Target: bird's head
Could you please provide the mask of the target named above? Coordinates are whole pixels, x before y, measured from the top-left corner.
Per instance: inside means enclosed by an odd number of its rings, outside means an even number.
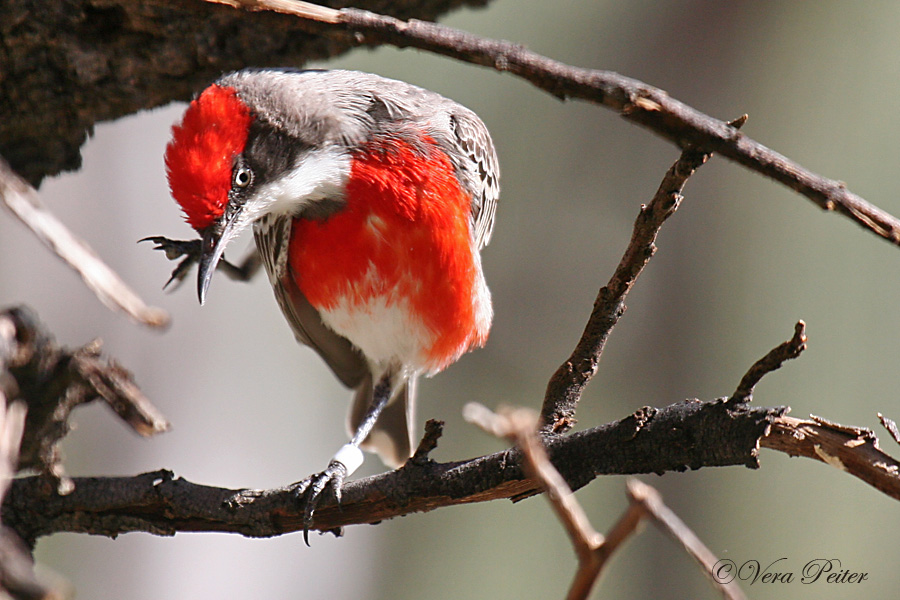
[[[171,193],[182,209],[188,222],[201,236],[202,248],[198,278],[198,295],[202,304],[213,273],[229,242],[255,221],[268,214],[298,214],[317,203],[331,207],[339,205],[350,168],[347,144],[338,143],[332,131],[341,125],[340,106],[335,107],[319,94],[302,92],[304,88],[296,89],[299,73],[248,71],[226,76],[206,89],[189,105],[180,124],[176,124],[165,154],[165,161]],[[315,81],[307,81],[307,91],[315,89]]]

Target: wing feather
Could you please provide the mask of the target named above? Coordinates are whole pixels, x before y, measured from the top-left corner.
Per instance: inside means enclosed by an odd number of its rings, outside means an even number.
[[[489,243],[493,229],[496,210],[499,197],[499,162],[490,136],[485,126],[477,116],[466,110],[452,112],[450,123],[456,142],[466,158],[466,162],[463,166],[464,172],[463,181],[467,183],[472,196],[472,220],[476,246],[480,250]]]

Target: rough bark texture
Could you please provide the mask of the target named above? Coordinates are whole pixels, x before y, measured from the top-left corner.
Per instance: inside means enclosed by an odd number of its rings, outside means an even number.
[[[323,30],[320,26],[288,16],[269,13],[253,14],[194,0],[6,0],[0,4],[0,151],[15,170],[35,186],[46,176],[80,167],[81,159],[79,149],[97,122],[111,120],[176,100],[185,100],[224,71],[250,66],[301,66],[309,60],[329,58],[342,53],[359,43],[352,34]],[[355,6],[404,18],[433,19],[459,5],[484,5],[487,0],[359,0]],[[333,0],[321,3],[339,7],[347,3]]]
[[[131,373],[113,361],[102,357],[100,351],[101,345],[98,340],[75,350],[58,346],[51,334],[44,329],[33,312],[23,307],[0,310],[0,409],[5,408],[5,400],[22,400],[27,407],[27,417],[17,461],[18,471],[32,469],[41,473],[42,484],[49,490],[67,491],[72,485],[63,471],[59,444],[72,428],[69,419],[72,411],[81,405],[102,399],[130,426],[139,434],[149,436],[167,430],[168,423],[158,410],[145,398],[132,379]]]
[[[65,531],[114,536],[132,530],[170,536],[179,531],[210,531],[231,532],[253,537],[275,536],[303,528],[303,510],[289,488],[260,491],[254,501],[232,508],[227,501],[238,491],[200,485],[176,477],[169,471],[159,471],[132,477],[75,478],[74,492],[65,496],[43,491],[38,478],[15,479],[3,507],[3,521],[31,545],[40,536]],[[743,465],[756,469],[759,439],[767,433],[773,421],[782,415],[785,408],[755,408],[721,399],[709,402],[685,401],[659,409],[645,408],[625,419],[570,435],[545,437],[550,458],[573,490],[581,488],[599,475],[678,471],[709,466]],[[332,493],[326,494],[315,514],[313,529],[326,532],[349,524],[374,523],[399,516],[448,506],[503,498],[520,499],[539,493],[540,485],[523,473],[521,453],[516,448],[466,461],[439,464],[420,455],[401,469],[345,484],[339,508]]]

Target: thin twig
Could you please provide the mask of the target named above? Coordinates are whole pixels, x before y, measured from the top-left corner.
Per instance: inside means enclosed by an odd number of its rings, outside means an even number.
[[[716,557],[683,521],[669,508],[664,504],[658,491],[652,487],[637,480],[631,479],[627,485],[627,491],[631,501],[641,506],[642,510],[656,522],[664,531],[681,544],[690,556],[700,565],[703,572],[727,600],[737,600],[747,598],[735,582],[724,583],[713,577],[712,572],[717,561]]]
[[[709,158],[709,154],[693,150],[685,150],[668,171],[650,203],[642,207],[635,222],[631,239],[619,264],[606,286],[600,289],[589,318],[581,337],[571,355],[557,370],[548,383],[541,412],[543,432],[563,433],[574,425],[577,405],[585,388],[596,373],[607,339],[625,310],[625,299],[640,274],[656,250],[655,241],[663,224],[677,209],[682,199],[682,192],[689,177]],[[740,119],[735,126],[743,125],[744,120]]]
[[[390,44],[401,48],[412,47],[517,75],[539,88],[560,98],[576,98],[600,104],[618,112],[624,118],[641,125],[682,148],[695,147],[721,155],[780,183],[805,196],[822,209],[842,214],[866,229],[896,245],[900,245],[900,219],[873,205],[847,189],[844,183],[821,176],[741,133],[727,123],[709,116],[671,97],[664,91],[637,80],[609,71],[578,68],[547,58],[511,42],[486,39],[460,30],[418,20],[405,21],[353,8],[336,10],[307,3],[282,0],[202,0],[252,11],[269,10],[293,15],[332,30],[346,31],[357,35],[359,44]]]
[[[889,433],[896,443],[900,444],[900,431],[897,426],[896,422],[885,416],[881,413],[877,413],[877,416],[882,424]]]
[[[516,444],[522,450],[525,460],[524,464],[526,474],[540,483],[568,534],[580,560],[588,560],[590,555],[603,543],[603,536],[594,530],[568,484],[553,466],[537,434],[538,415],[531,410],[519,408],[515,409],[501,407],[496,414],[479,403],[468,403],[463,410],[464,418],[487,432]]]
[[[478,403],[468,403],[463,410],[464,419],[477,425],[487,432],[515,443],[521,449],[524,458],[523,467],[528,476],[537,481],[541,489],[546,492],[548,500],[567,533],[577,556],[578,566],[575,577],[567,595],[567,600],[585,600],[596,584],[611,552],[600,555],[597,550],[605,543],[604,537],[593,528],[586,514],[563,477],[554,467],[538,437],[537,428],[539,420],[537,414],[527,409],[499,408],[497,414]]]
[[[464,418],[488,432],[513,442],[521,449],[524,459],[523,466],[527,474],[538,482],[568,534],[578,558],[578,568],[566,600],[585,600],[596,585],[608,560],[627,539],[636,532],[641,519],[650,517],[667,533],[682,545],[697,562],[705,574],[728,600],[740,600],[746,598],[735,583],[724,584],[713,577],[712,570],[718,560],[695,534],[663,502],[658,492],[653,488],[636,480],[629,480],[627,486],[630,506],[614,526],[606,539],[592,527],[586,514],[563,477],[553,465],[538,435],[536,414],[526,409],[501,408],[495,413],[478,403],[468,403],[464,409]]]
[[[754,388],[765,375],[780,368],[785,361],[798,358],[807,346],[806,325],[801,319],[796,323],[794,333],[791,339],[779,345],[756,362],[746,373],[732,396],[732,400],[736,402],[745,402],[751,398]]]
[[[4,203],[48,248],[79,273],[86,285],[104,305],[115,310],[121,310],[137,322],[155,328],[165,328],[169,323],[169,316],[164,310],[146,305],[124,282],[116,273],[101,260],[87,244],[69,231],[42,203],[35,189],[13,172],[6,161],[0,158],[0,194]]]

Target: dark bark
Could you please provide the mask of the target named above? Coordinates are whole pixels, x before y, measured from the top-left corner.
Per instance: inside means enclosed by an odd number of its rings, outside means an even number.
[[[253,501],[234,507],[227,502],[238,490],[199,485],[174,476],[169,470],[129,477],[74,478],[74,492],[64,496],[46,492],[37,478],[15,479],[3,507],[3,521],[32,545],[39,536],[65,531],[114,536],[131,530],[171,536],[180,531],[208,531],[231,532],[253,537],[274,536],[303,529],[303,507],[288,488],[259,491]],[[574,490],[581,488],[599,475],[681,471],[709,466],[743,465],[756,469],[759,440],[784,412],[784,408],[751,408],[721,399],[709,402],[685,401],[660,409],[645,408],[622,420],[569,435],[544,438],[552,461]],[[325,532],[350,524],[371,523],[446,506],[505,498],[520,499],[539,493],[539,485],[523,473],[519,449],[511,449],[471,460],[451,463],[434,463],[421,453],[401,469],[345,484],[340,509],[329,491],[316,511],[313,528]]]
[[[225,6],[186,0],[7,0],[0,4],[0,151],[16,172],[36,186],[44,177],[80,167],[80,147],[98,122],[115,119],[177,100],[185,100],[224,72],[250,66],[302,66],[308,61],[334,57],[359,44],[353,33],[325,30],[318,24],[268,12],[251,15]],[[433,19],[460,5],[483,5],[488,0],[421,0],[413,1],[361,0],[354,5],[403,18]],[[339,0],[322,4],[343,5]]]
[[[73,350],[58,346],[52,336],[42,327],[33,313],[25,308],[14,308],[0,312],[0,398],[25,401],[27,408],[27,417],[18,460],[18,470],[31,469],[39,471],[42,485],[49,490],[67,491],[72,485],[63,472],[58,446],[71,427],[69,420],[72,411],[79,406],[97,400],[103,400],[130,426],[138,433],[149,436],[166,430],[169,425],[156,408],[143,396],[128,371],[113,361],[101,357],[99,340]]]

